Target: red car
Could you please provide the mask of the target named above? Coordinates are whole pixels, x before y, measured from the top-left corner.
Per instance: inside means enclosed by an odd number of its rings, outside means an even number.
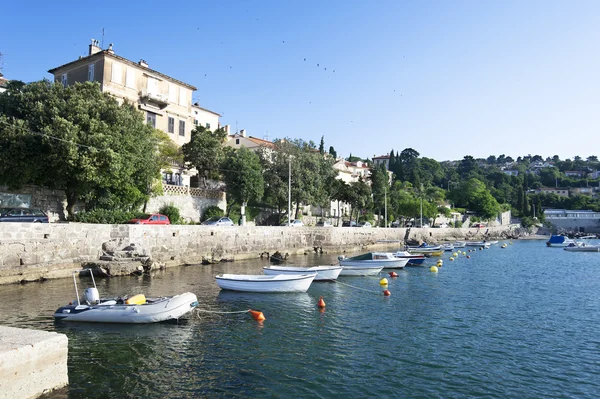
[[[169,219],[166,215],[158,214],[144,214],[135,219],[130,220],[128,223],[131,224],[138,224],[159,225],[169,225],[170,223]]]

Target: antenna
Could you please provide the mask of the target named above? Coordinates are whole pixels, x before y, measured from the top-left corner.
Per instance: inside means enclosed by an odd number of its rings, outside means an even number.
[[[102,33],[101,48],[104,49],[104,36],[105,30],[106,29],[102,28]]]
[[[238,122],[236,119],[236,134],[239,133],[238,128]]]
[[[3,55],[0,51],[0,77],[3,69]]]
[[[268,131],[267,129],[265,136],[263,138],[264,140],[269,141],[269,136]]]

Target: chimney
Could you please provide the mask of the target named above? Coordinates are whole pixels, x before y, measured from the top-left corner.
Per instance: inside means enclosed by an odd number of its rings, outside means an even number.
[[[139,65],[143,67],[148,68],[148,65],[146,61],[142,59],[140,59],[139,64]]]
[[[110,43],[108,49],[108,53],[113,54],[114,54],[113,45],[114,44]]]
[[[99,41],[95,39],[91,39],[91,43],[89,46],[89,55],[92,55],[102,51]]]
[[[239,132],[242,137],[246,137],[246,131],[245,129],[241,129],[240,132]]]
[[[225,125],[224,128],[225,132],[228,134],[230,134],[230,125]]]

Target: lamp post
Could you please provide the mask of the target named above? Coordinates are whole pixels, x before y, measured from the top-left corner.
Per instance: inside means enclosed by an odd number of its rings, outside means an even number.
[[[385,225],[386,229],[388,227],[387,210],[387,186],[384,186],[384,211]]]

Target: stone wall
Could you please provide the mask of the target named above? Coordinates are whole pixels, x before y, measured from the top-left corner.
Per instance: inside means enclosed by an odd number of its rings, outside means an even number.
[[[551,223],[554,228],[559,231],[571,231],[589,233],[600,233],[600,219],[596,219],[588,218],[590,219],[576,218],[558,218],[546,218],[547,222]]]
[[[211,206],[217,206],[226,211],[226,206],[225,193],[220,191],[210,190],[204,190],[196,188],[181,187],[180,188],[185,191],[171,193],[166,190],[164,195],[153,197],[149,200],[146,208],[148,212],[157,212],[162,206],[171,204],[179,209],[181,217],[188,222],[199,222],[202,215],[205,209]]]
[[[27,196],[31,196],[31,201],[27,207],[40,209],[47,213],[50,221],[52,222],[65,219],[66,199],[64,191],[29,185],[16,190],[9,189],[8,187],[0,186],[0,193]],[[19,206],[11,204],[6,205],[0,204],[3,206]]]
[[[257,257],[263,252],[303,253],[319,247],[340,252],[374,246],[379,242],[402,241],[405,235],[405,228],[365,228],[311,227],[294,228],[288,227],[250,226],[220,227],[192,225],[149,226],[145,225],[107,225],[72,223],[44,224],[22,223],[0,223],[0,284],[70,276],[73,271],[81,268],[82,263],[97,261],[102,253],[102,243],[115,239],[125,245],[132,243],[149,251],[153,259],[171,266],[200,263],[203,257],[218,259],[240,259]],[[498,236],[508,228],[502,227],[484,229],[411,229],[409,238],[431,242],[464,239],[481,239],[487,232],[492,236]]]

